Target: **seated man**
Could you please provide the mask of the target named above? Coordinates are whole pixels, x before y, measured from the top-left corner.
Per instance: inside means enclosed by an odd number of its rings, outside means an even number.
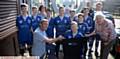
[[[82,57],[82,53],[81,55],[82,51],[82,48],[81,41],[83,37],[83,34],[79,31],[78,30],[78,24],[74,21],[72,21],[71,26],[71,30],[66,31],[66,33],[64,35],[65,40],[63,40],[63,49],[64,55],[64,59],[81,59]]]

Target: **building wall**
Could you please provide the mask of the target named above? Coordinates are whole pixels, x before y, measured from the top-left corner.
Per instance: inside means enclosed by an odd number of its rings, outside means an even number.
[[[114,10],[119,10],[120,6],[120,0],[105,0],[104,5],[104,10],[106,10],[112,13],[116,11]]]
[[[18,14],[19,16],[20,12],[20,4],[23,3],[27,3],[29,6],[29,14],[32,14],[30,13],[31,11],[32,4],[31,6],[32,3],[30,2],[33,0],[0,0],[0,56],[12,56],[19,55],[19,48],[17,36],[17,30],[18,32],[16,25],[16,18]]]
[[[9,56],[18,55],[19,54],[18,51],[19,53],[18,45],[17,36],[16,21],[16,17],[18,14],[18,8],[19,10],[18,4],[18,0],[0,0],[0,56],[4,56],[5,55]]]
[[[16,33],[14,33],[9,36],[1,40],[0,41],[0,56],[15,56],[19,55],[19,50],[18,47],[19,49],[18,45],[17,40],[16,36],[17,38]]]

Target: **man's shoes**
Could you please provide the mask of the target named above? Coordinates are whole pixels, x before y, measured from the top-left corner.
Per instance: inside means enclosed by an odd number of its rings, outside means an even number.
[[[88,53],[88,57],[91,57],[92,55],[90,50]]]
[[[93,50],[89,49],[88,56],[89,57],[93,56],[92,55]]]
[[[98,57],[99,57],[99,55],[97,51],[95,51],[95,56]]]

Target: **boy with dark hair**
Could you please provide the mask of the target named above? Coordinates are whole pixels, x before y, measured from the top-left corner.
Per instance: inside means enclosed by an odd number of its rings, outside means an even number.
[[[66,17],[64,14],[64,7],[60,7],[59,10],[59,14],[56,18],[55,16],[53,24],[54,25],[53,30],[55,28],[56,32],[55,35],[56,33],[56,38],[62,36],[63,36],[64,32],[70,29],[70,22],[71,24],[69,17]],[[56,42],[56,55],[58,59],[59,49],[61,42]],[[53,32],[54,34],[54,31]]]
[[[92,17],[89,16],[89,8],[85,7],[83,10],[84,18],[84,22],[88,25],[88,29],[87,34],[88,34],[92,33],[95,29],[95,22],[92,18]],[[91,40],[94,40],[94,36],[92,35],[88,37],[86,37],[86,41],[87,39],[89,42],[89,47],[90,45],[88,56],[93,56],[91,54],[92,50],[91,52],[93,41]],[[87,50],[87,40],[86,42],[85,50],[84,53],[84,57],[86,54]]]
[[[31,15],[32,19],[32,28],[34,32],[35,30],[35,29],[39,27],[39,25],[41,18],[38,14],[38,10],[37,6],[33,6],[32,9],[32,17]]]
[[[16,23],[16,24],[18,31],[18,39],[20,51],[20,54],[23,56],[25,52],[26,47],[27,48],[30,54],[31,56],[31,52],[32,38],[31,25],[31,20],[32,20],[30,16],[28,14],[28,5],[24,3],[21,5],[21,15],[17,16]],[[27,43],[27,47],[26,46]]]

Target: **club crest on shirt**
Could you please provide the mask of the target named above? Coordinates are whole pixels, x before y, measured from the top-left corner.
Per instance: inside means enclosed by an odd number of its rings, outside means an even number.
[[[67,20],[65,18],[64,23],[67,23]]]
[[[83,37],[83,34],[81,32],[77,33]]]
[[[83,30],[85,30],[85,27],[83,27]]]
[[[57,24],[58,23],[61,21],[57,20]]]
[[[80,28],[83,26],[79,25],[79,29]]]
[[[68,37],[69,39],[73,37],[69,35]]]
[[[90,23],[90,20],[88,20],[88,23]]]
[[[27,21],[30,25],[31,21],[30,20]]]
[[[31,20],[34,21],[34,19]]]
[[[21,24],[24,22],[21,20],[18,22]]]
[[[36,19],[39,21],[40,21],[40,18]]]

